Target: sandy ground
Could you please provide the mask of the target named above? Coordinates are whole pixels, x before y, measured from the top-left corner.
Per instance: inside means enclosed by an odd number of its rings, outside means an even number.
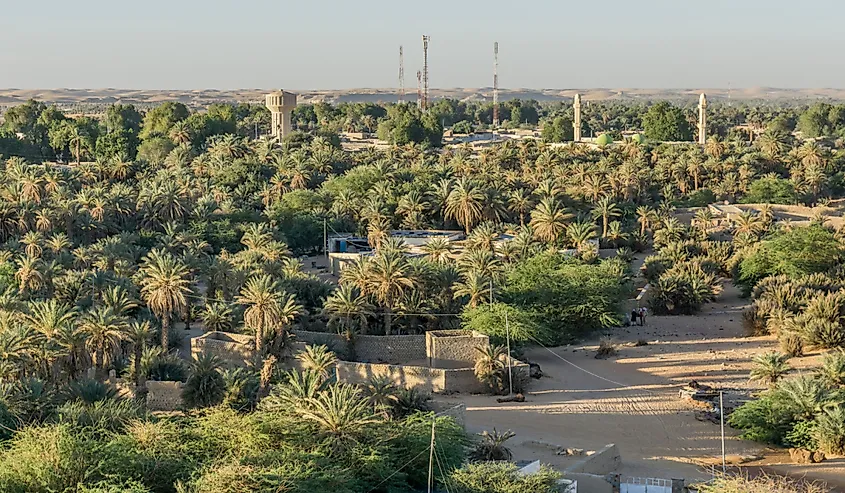
[[[490,396],[455,396],[448,399],[467,403],[466,425],[470,432],[511,429],[518,435],[509,442],[516,460],[539,460],[565,469],[571,460],[557,456],[550,449],[531,443],[536,441],[568,447],[596,450],[608,443],[616,443],[622,455],[623,465],[621,473],[634,476],[669,478],[706,479],[711,476],[707,464],[721,464],[720,428],[717,424],[696,419],[693,405],[678,398],[678,388],[692,380],[726,390],[726,402],[746,398],[752,392],[763,389],[748,380],[752,357],[777,348],[777,342],[768,337],[743,338],[740,314],[747,301],[740,298],[736,289],[728,285],[719,300],[694,317],[648,317],[647,326],[615,329],[611,335],[621,346],[618,356],[603,360],[594,359],[597,341],[553,349],[535,348],[526,351],[525,358],[541,365],[545,377],[532,382],[525,404],[499,404]],[[741,457],[761,456],[765,458],[748,463],[779,473],[824,480],[845,488],[845,458],[809,466],[772,465],[789,462],[788,454],[737,438],[737,432],[726,426],[726,450],[730,462],[738,463]],[[797,371],[806,371],[818,363],[820,355],[812,354],[790,361]],[[638,347],[623,346],[641,339],[649,345]]]

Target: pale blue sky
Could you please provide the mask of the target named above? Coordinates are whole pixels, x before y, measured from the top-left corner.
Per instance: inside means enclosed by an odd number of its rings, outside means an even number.
[[[430,61],[431,87],[479,87],[492,85],[492,43],[500,42],[500,86],[509,88],[670,87],[813,87],[845,87],[842,54],[845,50],[845,0],[708,0],[574,1],[430,0],[417,4],[407,1],[291,0],[0,0],[0,88],[93,88],[110,87],[149,89],[262,88],[317,89],[397,86],[398,45],[405,45],[406,86],[414,89],[422,61],[421,34],[431,35]]]

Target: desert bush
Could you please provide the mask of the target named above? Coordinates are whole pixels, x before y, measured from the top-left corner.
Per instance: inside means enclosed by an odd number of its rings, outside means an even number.
[[[799,357],[804,355],[804,349],[803,340],[800,335],[794,332],[781,332],[778,336],[778,340],[781,352],[790,357]]]
[[[519,474],[517,466],[510,463],[482,462],[467,465],[460,469],[455,470],[449,477],[450,491],[457,493],[554,493],[558,491],[557,481],[562,475],[550,468],[543,466],[536,474],[526,475]]]
[[[131,421],[145,415],[142,410],[133,402],[129,400],[114,400],[108,399],[87,403],[80,401],[70,402],[60,407],[57,411],[58,421],[62,423],[68,423],[75,426],[92,428],[96,430],[115,432],[122,429]]]
[[[722,476],[709,483],[696,485],[697,490],[701,493],[827,493],[831,490],[819,484],[802,481],[796,481],[782,477],[762,475],[752,479],[744,476]]]
[[[764,382],[771,386],[777,383],[777,381],[792,369],[788,362],[789,356],[775,352],[764,353],[753,358],[753,367],[750,374],[750,379]]]
[[[827,408],[817,416],[815,428],[813,431],[813,437],[817,443],[820,450],[830,455],[841,455],[845,454],[845,409],[841,405],[833,407]]]
[[[77,380],[70,383],[65,393],[65,399],[72,401],[79,400],[86,404],[92,404],[96,402],[117,398],[117,389],[103,382],[93,379],[85,379]]]
[[[419,412],[425,412],[429,410],[428,401],[432,400],[430,395],[415,388],[398,389],[396,401],[393,407],[393,415],[400,418],[407,417]]]
[[[183,391],[183,400],[189,408],[214,406],[222,402],[226,392],[226,383],[221,372],[222,361],[211,353],[202,353],[192,362],[190,375],[187,379]]]
[[[833,388],[841,387],[845,386],[845,350],[840,348],[826,354],[823,359],[822,365],[816,372],[816,376],[827,385]]]
[[[742,325],[745,332],[745,335],[750,337],[764,335],[768,334],[767,320],[757,305],[752,305],[742,313]]]
[[[492,432],[484,431],[480,434],[480,440],[475,446],[471,456],[474,460],[483,461],[510,461],[512,458],[512,451],[504,444],[516,434],[509,430],[501,433],[494,428]]]
[[[68,424],[50,424],[52,425],[31,426],[18,431],[0,454],[0,491],[12,493],[49,493],[57,491],[72,491],[87,479],[87,470],[96,463],[96,443],[83,431]]]
[[[595,358],[605,358],[613,356],[617,354],[616,344],[612,338],[608,337],[603,337],[600,341],[596,353]]]

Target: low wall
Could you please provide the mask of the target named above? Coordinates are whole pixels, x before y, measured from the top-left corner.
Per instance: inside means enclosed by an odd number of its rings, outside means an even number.
[[[430,410],[441,416],[447,416],[452,417],[457,424],[463,428],[465,428],[466,409],[466,403],[460,403],[456,404],[453,402],[446,402],[433,400],[428,403]]]
[[[426,359],[426,335],[404,335],[386,336],[356,335],[353,347],[355,361],[369,363],[399,364]],[[314,345],[325,345],[341,357],[350,358],[347,338],[338,334],[304,331],[294,331],[298,341]]]
[[[245,366],[255,355],[253,340],[251,336],[246,335],[221,332],[209,332],[199,337],[191,339],[191,353],[194,360],[202,353],[209,353],[213,354],[228,364],[234,366]]]
[[[614,489],[613,485],[609,482],[605,476],[580,473],[569,473],[565,473],[565,478],[577,482],[577,489],[578,493],[614,493],[618,491],[618,489]]]
[[[429,393],[443,393],[446,387],[444,370],[415,366],[406,366],[339,361],[336,366],[338,380],[343,382],[360,385],[367,384],[372,377],[387,377],[393,385],[403,388],[414,388]]]
[[[601,449],[570,467],[565,470],[564,474],[567,478],[569,473],[583,473],[604,476],[615,472],[621,467],[621,457],[618,448],[615,444],[609,444]]]
[[[476,348],[489,345],[489,338],[477,332],[468,330],[440,330],[426,332],[426,350],[429,361],[429,366],[437,368],[464,368],[474,366],[478,354]]]
[[[340,361],[336,364],[337,377],[339,381],[360,385],[367,384],[372,377],[387,377],[395,386],[403,388],[413,388],[430,393],[488,393],[488,388],[476,379],[473,368],[454,369],[426,368],[428,367],[364,363]],[[520,378],[528,379],[530,370],[529,365],[515,360],[512,369],[515,381]]]
[[[146,381],[147,392],[146,403],[148,409],[152,411],[171,411],[181,408],[183,404],[182,394],[184,385],[182,382],[172,381]]]

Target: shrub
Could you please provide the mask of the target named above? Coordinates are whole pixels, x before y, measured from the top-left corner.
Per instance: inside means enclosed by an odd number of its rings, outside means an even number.
[[[561,474],[544,465],[536,474],[526,475],[519,474],[517,466],[511,463],[487,463],[469,464],[462,468],[454,471],[449,478],[450,490],[454,493],[554,493],[558,491],[557,482]]]
[[[814,430],[813,437],[816,441],[820,450],[830,455],[840,455],[845,454],[845,409],[841,405],[831,408],[825,409],[816,419],[816,425]]]
[[[222,403],[226,390],[225,382],[220,370],[222,361],[211,353],[202,353],[192,364],[191,373],[185,384],[183,392],[183,398],[186,405],[191,408],[198,407],[208,407]]]
[[[800,421],[795,423],[791,431],[785,437],[784,444],[791,447],[802,448],[807,450],[814,451],[818,449],[818,443],[815,438],[817,423],[814,419],[813,421]]]
[[[94,443],[86,433],[67,424],[26,427],[18,432],[0,455],[0,491],[14,493],[43,493],[72,490],[86,479],[88,468],[94,464]]]
[[[493,432],[484,431],[480,434],[481,440],[477,443],[473,452],[471,455],[474,460],[483,461],[510,461],[512,458],[512,452],[504,445],[506,441],[514,437],[516,434],[509,430],[500,434],[494,427]]]
[[[89,427],[96,430],[113,431],[122,430],[131,420],[141,418],[144,414],[134,402],[127,400],[102,400],[88,404],[81,401],[71,402],[64,405],[57,410],[58,421],[80,427]]]
[[[775,352],[769,352],[753,358],[753,367],[750,374],[750,379],[766,382],[769,386],[776,384],[778,380],[792,369],[788,363],[789,356]]]
[[[761,475],[752,479],[744,476],[726,476],[720,477],[707,484],[695,485],[700,493],[826,493],[832,490],[816,484],[802,481],[794,481],[790,479],[773,476]]]
[[[822,366],[816,371],[816,376],[827,385],[833,388],[845,386],[845,350],[840,348],[825,355],[823,359]]]
[[[117,389],[103,382],[87,378],[70,382],[66,392],[66,398],[73,401],[78,400],[86,404],[92,404],[96,402],[117,398]]]
[[[778,336],[778,340],[781,351],[786,355],[790,357],[798,357],[803,356],[804,352],[803,341],[800,335],[793,332],[783,332]]]

